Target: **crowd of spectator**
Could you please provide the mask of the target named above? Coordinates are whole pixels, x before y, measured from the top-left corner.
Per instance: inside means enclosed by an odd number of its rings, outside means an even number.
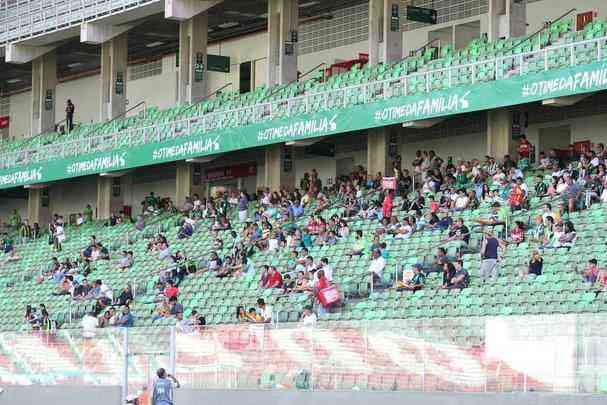
[[[166,237],[160,233],[150,240],[147,251],[164,263],[159,271],[153,320],[173,318],[184,331],[204,323],[204,316],[193,310],[186,318],[179,297],[179,286],[188,275],[207,272],[219,278],[260,276],[259,290],[273,289],[285,294],[307,294],[312,298],[318,311],[323,314],[340,305],[339,300],[326,305],[321,298],[323,291],[339,288],[333,283],[334,269],[327,257],[313,257],[308,253],[314,246],[333,246],[343,240],[351,240],[346,256],[367,259],[370,289],[395,288],[414,292],[425,288],[428,275],[434,271],[442,274],[441,289],[465,289],[473,276],[486,281],[496,280],[499,274],[499,263],[509,246],[527,243],[536,246],[527,266],[519,272],[521,277],[540,276],[543,269],[542,253],[549,249],[570,248],[576,243],[577,233],[569,215],[596,202],[607,202],[605,167],[607,154],[602,144],[579,150],[572,146],[565,154],[554,150],[539,153],[539,162],[532,163],[533,147],[523,136],[519,144],[517,158],[507,155],[500,159],[487,155],[484,160],[445,160],[432,151],[418,151],[412,163],[412,173],[402,167],[400,156],[394,157],[392,172],[394,186],[385,188],[383,173],[370,174],[362,166],[324,186],[316,170],[304,174],[298,188],[291,190],[262,190],[252,196],[243,190],[224,193],[215,198],[187,197],[182,206],[176,207],[170,198],[160,198],[152,192],[142,202],[134,227],[138,232],[146,229],[146,217],[163,213],[176,215],[177,239],[188,239],[200,230],[213,236],[213,251],[205,257],[194,251],[197,260],[189,259],[183,251],[173,252]],[[47,279],[58,285],[56,294],[71,294],[74,300],[96,299],[95,311],[87,315],[96,317],[99,327],[110,325],[131,326],[135,320],[128,307],[133,295],[129,287],[115,300],[100,279],[89,285],[87,277],[91,262],[111,259],[108,250],[94,238],[76,261],[54,259],[51,267],[40,276],[40,281]],[[406,268],[394,278],[392,269],[386,270],[389,255],[388,240],[408,240],[415,233],[436,231],[446,235],[441,244],[456,247],[450,256],[442,246],[432,259]],[[240,322],[271,322],[272,308],[260,298],[257,308],[237,307],[236,316]],[[63,217],[55,215],[49,226],[49,243],[57,252],[61,251],[65,235]],[[582,277],[589,282],[606,285],[607,277],[592,258]],[[251,256],[288,254],[289,260],[283,269],[269,263],[254,265]],[[39,237],[39,227],[30,228],[15,212],[9,222],[12,229],[24,229],[22,237]],[[537,216],[508,223],[510,216],[530,213],[532,196],[539,199],[541,207]],[[477,251],[481,259],[479,269],[465,268],[461,254]],[[490,213],[465,224],[460,213],[490,206]],[[125,270],[134,264],[133,252],[122,251],[116,263],[116,269]],[[379,225],[373,232],[350,229],[359,220],[373,221]],[[546,173],[536,177],[533,184],[526,183],[524,172],[532,166]],[[78,227],[92,220],[93,214],[90,205],[75,220]],[[5,253],[15,252],[14,244],[6,234],[2,245]],[[302,322],[311,322],[317,316],[310,307],[302,315]],[[109,226],[123,223],[126,217],[121,213],[110,217]],[[481,236],[479,245],[470,245],[473,233]],[[339,214],[325,215],[329,207],[338,207]],[[393,215],[397,201],[402,215]],[[129,322],[118,322],[127,313]]]

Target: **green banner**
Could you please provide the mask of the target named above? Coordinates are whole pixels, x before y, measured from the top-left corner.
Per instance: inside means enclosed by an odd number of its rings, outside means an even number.
[[[552,98],[597,91],[607,89],[607,62],[514,77],[415,96],[397,97],[367,104],[270,121],[241,127],[219,130],[200,135],[181,136],[166,142],[148,144],[117,150],[49,161],[13,169],[0,171],[0,189],[144,166],[227,152],[271,144],[337,134],[412,121],[521,104]]]

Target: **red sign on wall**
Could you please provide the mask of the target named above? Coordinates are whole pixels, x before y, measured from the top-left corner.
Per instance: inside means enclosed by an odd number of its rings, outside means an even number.
[[[0,117],[0,129],[8,128],[9,126],[10,120],[9,116],[2,116],[4,117]]]
[[[232,166],[222,167],[210,169],[206,169],[204,180],[208,181],[225,180],[245,177],[254,176],[258,173],[257,172],[256,163],[248,163],[244,164],[240,164]]]

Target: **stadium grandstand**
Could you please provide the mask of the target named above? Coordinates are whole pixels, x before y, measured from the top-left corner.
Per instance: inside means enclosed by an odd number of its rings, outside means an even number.
[[[0,404],[123,404],[154,405],[367,402],[427,404],[604,404],[607,384],[607,234],[607,104],[607,4],[606,0],[138,0],[0,0]]]

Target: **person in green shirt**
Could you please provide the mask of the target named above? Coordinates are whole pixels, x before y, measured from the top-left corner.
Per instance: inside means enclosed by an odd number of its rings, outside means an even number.
[[[85,208],[84,209],[83,214],[86,221],[88,223],[92,222],[93,218],[93,212],[92,208],[90,204],[87,204]]]
[[[17,210],[15,209],[9,219],[9,225],[10,225],[12,229],[18,230],[21,226],[22,220]]]
[[[31,238],[32,234],[32,230],[30,226],[29,225],[27,218],[21,225],[19,231],[19,235],[21,239],[22,243],[23,243]]]
[[[357,230],[356,233],[355,239],[353,243],[351,251],[347,254],[351,257],[352,256],[359,256],[363,255],[365,251],[368,247],[368,244],[366,240],[363,235],[363,233],[361,230]]]
[[[422,267],[419,263],[412,266],[413,274],[410,280],[401,282],[399,282],[398,291],[416,291],[424,288],[426,276],[422,271]]]

